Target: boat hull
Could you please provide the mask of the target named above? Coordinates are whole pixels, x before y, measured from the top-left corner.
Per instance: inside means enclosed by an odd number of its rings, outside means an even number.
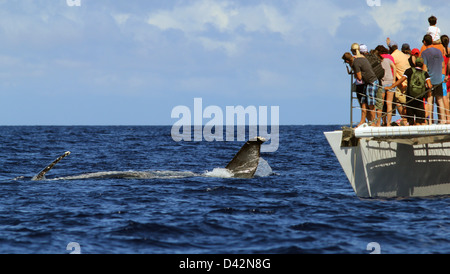
[[[431,196],[450,195],[450,142],[443,142],[424,144],[408,144],[387,140],[368,138],[358,138],[354,145],[348,146],[342,146],[343,131],[324,132],[328,141],[340,163],[350,183],[358,197],[367,198],[427,197]]]

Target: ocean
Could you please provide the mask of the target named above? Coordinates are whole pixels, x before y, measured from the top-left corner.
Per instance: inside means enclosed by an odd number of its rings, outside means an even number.
[[[71,253],[94,254],[357,254],[450,253],[450,217],[448,213],[450,199],[445,197],[383,200],[357,198],[322,132],[339,129],[340,125],[314,126],[280,126],[279,147],[276,152],[262,153],[264,169],[251,179],[226,178],[221,172],[245,142],[227,142],[176,142],[171,138],[171,126],[6,126],[0,127],[0,253],[5,254],[67,254]],[[70,155],[57,164],[46,176],[46,180],[32,182],[31,178],[65,151],[72,151]],[[125,171],[132,174],[144,174],[139,178],[116,175]]]

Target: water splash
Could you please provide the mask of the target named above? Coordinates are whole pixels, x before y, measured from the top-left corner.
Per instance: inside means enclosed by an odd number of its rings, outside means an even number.
[[[269,164],[265,159],[261,158],[260,157],[257,169],[254,175],[254,176],[259,177],[266,177],[270,176],[274,174],[272,169]],[[227,178],[231,178],[233,177],[233,173],[229,170],[225,168],[215,168],[211,171],[208,171],[203,174],[204,176],[209,177]]]
[[[203,174],[204,176],[209,177],[227,178],[231,178],[233,177],[233,173],[229,170],[225,168],[215,168],[211,171],[208,171]]]
[[[266,160],[261,157],[260,157],[258,166],[254,176],[259,177],[267,177],[272,175],[273,173],[273,171],[269,164]]]

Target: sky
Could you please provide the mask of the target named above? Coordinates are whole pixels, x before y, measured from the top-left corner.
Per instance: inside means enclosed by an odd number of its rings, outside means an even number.
[[[400,45],[405,42],[418,49],[428,26],[427,18],[432,14],[436,16],[443,35],[450,32],[450,17],[446,13],[450,8],[449,0],[426,1],[422,0],[304,0],[78,0],[79,6],[75,0],[0,0],[0,125],[173,125],[178,119],[172,118],[171,113],[178,106],[185,106],[194,113],[194,98],[202,98],[202,109],[215,105],[225,112],[228,106],[267,106],[269,110],[275,106],[279,109],[279,125],[311,125],[348,124],[350,119],[350,79],[341,58],[354,42],[366,44],[371,49],[381,44],[389,37]]]

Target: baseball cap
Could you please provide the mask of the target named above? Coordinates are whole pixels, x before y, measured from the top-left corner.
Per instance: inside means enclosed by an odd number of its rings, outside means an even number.
[[[423,58],[419,57],[416,59],[416,64],[417,66],[421,66],[425,63],[424,62]]]
[[[419,55],[420,53],[419,49],[415,48],[411,51],[412,56],[413,55]]]
[[[406,43],[405,42],[402,46],[402,51],[406,50],[410,50],[410,45]]]

